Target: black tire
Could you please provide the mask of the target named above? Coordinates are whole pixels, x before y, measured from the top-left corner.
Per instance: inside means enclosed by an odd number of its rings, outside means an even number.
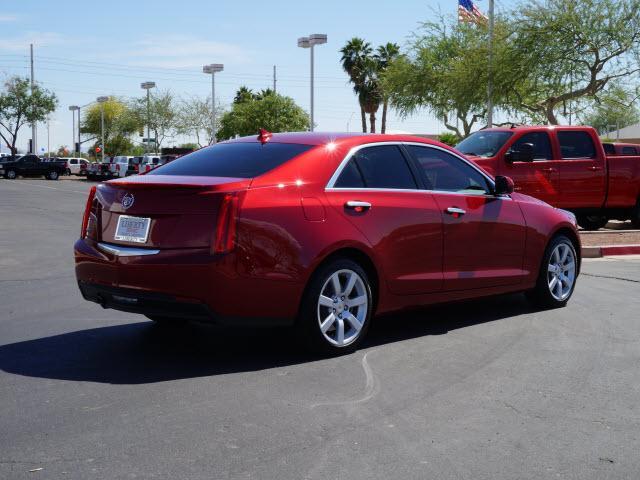
[[[15,170],[8,170],[5,174],[5,178],[8,179],[14,180],[17,178],[17,174]]]
[[[585,230],[594,231],[604,227],[608,222],[608,218],[604,216],[600,215],[581,215],[577,217],[578,225]]]
[[[372,318],[374,305],[371,284],[368,276],[364,269],[357,263],[347,258],[338,258],[328,263],[315,272],[310,281],[303,297],[296,325],[298,337],[307,347],[316,353],[334,355],[350,353],[356,350],[366,335]],[[334,304],[330,307],[318,304],[322,293],[327,293],[327,289],[333,289],[333,284],[329,285],[334,274],[338,274],[338,280],[343,289],[347,287],[348,281],[352,273],[357,274],[356,283],[345,296],[332,295]],[[329,328],[323,334],[320,323],[320,317],[328,319],[330,315],[332,319]],[[349,306],[349,299],[354,300],[366,296],[366,305]],[[337,343],[340,329],[344,340],[342,346]],[[349,318],[358,320],[359,328],[354,328],[354,323]]]
[[[640,200],[639,198],[636,204],[636,205],[632,211],[631,218],[630,218],[632,225],[634,229],[640,229]]]
[[[46,176],[46,178],[49,180],[58,180],[59,177],[59,173],[55,170],[50,170]]]
[[[152,320],[155,324],[164,328],[175,328],[184,326],[188,322],[184,319],[180,318],[168,317],[153,315],[145,315],[148,319]]]
[[[71,176],[71,171],[70,169],[66,169],[65,174],[67,176]]]
[[[564,307],[572,296],[577,282],[578,272],[578,258],[573,242],[567,237],[563,235],[557,235],[550,241],[545,250],[540,267],[537,282],[535,288],[526,292],[527,299],[536,307],[543,308],[555,308]],[[556,248],[562,244],[567,245],[574,260],[574,279],[567,296],[561,299],[556,298],[552,293],[549,283],[549,275],[553,275],[549,270],[549,266],[551,262],[551,257]]]

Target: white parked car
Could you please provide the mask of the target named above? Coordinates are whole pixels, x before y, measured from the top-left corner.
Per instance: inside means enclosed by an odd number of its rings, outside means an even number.
[[[139,163],[138,158],[140,157],[128,156],[115,156],[110,166],[110,171],[113,176],[118,177],[125,177],[130,175],[134,175],[138,174]]]
[[[161,164],[161,154],[152,153],[150,154],[146,154],[142,157],[142,161],[140,167],[140,173],[144,173],[149,171]]]
[[[79,176],[82,175],[86,175],[88,165],[89,161],[83,158],[75,157],[62,157],[58,159],[66,162],[68,175],[75,175]]]

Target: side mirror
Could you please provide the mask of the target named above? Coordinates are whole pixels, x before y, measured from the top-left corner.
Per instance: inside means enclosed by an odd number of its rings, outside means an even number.
[[[519,162],[533,162],[534,158],[534,145],[531,143],[523,143],[518,146],[518,150],[511,150],[507,152],[505,156],[505,160],[510,163]]]
[[[513,193],[514,189],[514,184],[513,180],[509,177],[505,176],[495,176],[495,188],[494,193],[497,197],[497,195],[507,195]]]

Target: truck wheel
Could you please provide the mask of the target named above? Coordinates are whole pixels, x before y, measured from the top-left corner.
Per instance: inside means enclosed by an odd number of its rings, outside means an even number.
[[[8,170],[5,175],[5,178],[13,180],[16,179],[17,175],[15,171],[13,170]]]
[[[574,245],[569,238],[563,235],[558,235],[551,240],[544,253],[536,285],[534,289],[526,292],[526,297],[534,306],[544,308],[556,308],[565,306],[573,293],[578,275],[578,258]]]
[[[58,172],[54,170],[53,170],[48,173],[47,178],[50,180],[58,180],[59,176]]]
[[[66,169],[65,174],[67,176],[71,176],[71,171],[70,169]]]
[[[577,217],[577,221],[579,226],[586,230],[591,231],[597,230],[605,226],[608,222],[608,218],[604,216],[598,215],[581,215]]]

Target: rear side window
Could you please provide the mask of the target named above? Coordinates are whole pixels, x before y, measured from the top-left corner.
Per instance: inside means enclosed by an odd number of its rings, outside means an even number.
[[[531,132],[524,135],[512,145],[511,149],[517,151],[522,144],[529,143],[533,145],[534,149],[534,160],[549,160],[553,159],[551,144],[549,136],[546,132]]]
[[[364,148],[356,152],[342,172],[334,186],[338,188],[364,188],[407,189],[417,189],[417,184],[403,154],[397,145],[385,145]]]
[[[148,175],[204,176],[240,178],[252,178],[263,174],[275,168],[293,158],[311,149],[313,145],[274,143],[260,144],[262,143],[222,143],[207,147],[181,157],[151,171]]]
[[[606,154],[609,155],[614,155],[616,154],[615,147],[613,144],[609,143],[603,143],[603,147]]]
[[[625,147],[623,147],[622,152],[623,155],[636,155],[637,153],[636,149],[635,147],[627,146]]]
[[[429,190],[461,193],[471,195],[481,195],[491,193],[491,187],[487,180],[479,171],[453,155],[439,149],[412,145],[407,145],[406,147],[419,164],[423,172],[426,183]]]
[[[595,146],[591,137],[587,132],[581,131],[559,131],[557,134],[560,145],[562,158],[567,159],[595,158],[596,154]]]

